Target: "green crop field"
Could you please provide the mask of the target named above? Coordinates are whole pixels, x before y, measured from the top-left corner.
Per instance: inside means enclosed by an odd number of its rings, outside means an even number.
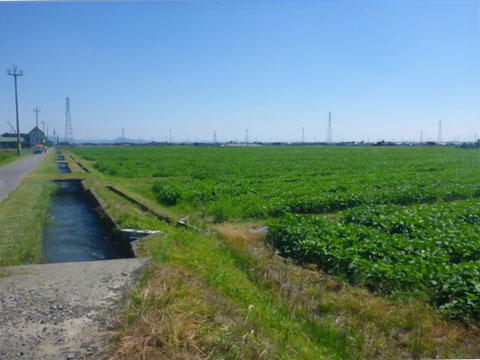
[[[145,187],[137,191],[150,197],[168,209],[194,212],[213,222],[219,222],[255,219],[270,225],[268,240],[283,254],[304,263],[312,263],[353,283],[363,284],[377,292],[425,298],[450,316],[467,320],[480,318],[480,151],[447,147],[381,147],[315,147],[197,148],[188,147],[138,148],[76,148],[75,153],[92,163],[95,169],[109,177],[121,179]]]

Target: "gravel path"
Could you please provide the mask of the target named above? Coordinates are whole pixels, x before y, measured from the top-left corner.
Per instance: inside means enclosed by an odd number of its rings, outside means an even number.
[[[136,281],[147,261],[141,258],[116,260],[19,266],[0,269],[0,360],[19,359],[38,359],[51,360],[80,359],[84,356],[102,354],[108,347],[111,337],[111,325],[109,321],[120,309],[126,294]]]
[[[0,167],[0,202],[6,198],[9,194],[12,191],[20,184],[21,180],[38,166],[41,162],[48,154],[51,150],[50,148],[46,154],[42,154],[32,155],[19,159],[8,165]]]

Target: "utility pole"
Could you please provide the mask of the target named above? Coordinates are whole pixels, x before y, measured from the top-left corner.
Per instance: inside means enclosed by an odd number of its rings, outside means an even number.
[[[420,143],[423,144],[423,130],[421,130],[420,135]]]
[[[249,138],[248,133],[248,129],[247,127],[245,134],[245,144],[248,144]]]
[[[172,141],[172,132],[170,128],[169,130],[169,142],[171,145]]]
[[[44,134],[45,137],[45,123],[47,123],[43,120],[42,122],[41,120],[42,126],[42,131]]]
[[[7,70],[7,74],[14,77],[15,93],[16,116],[17,134],[17,155],[21,155],[22,151],[21,147],[20,134],[19,117],[18,106],[17,82],[17,77],[19,76],[23,76],[23,71],[19,69],[15,65],[11,67],[13,68]]]
[[[46,141],[48,142],[49,132],[49,126],[47,123]]]
[[[304,127],[302,127],[302,143],[305,143],[305,138]]]
[[[53,142],[55,145],[56,137],[56,131],[57,130],[53,129]]]
[[[40,112],[40,108],[38,108],[38,106],[33,109],[33,110],[36,114],[36,126],[38,129],[38,113]]]
[[[217,136],[215,130],[213,132],[213,141],[216,145],[217,141]]]
[[[124,127],[122,127],[122,140],[125,136],[124,135]]]

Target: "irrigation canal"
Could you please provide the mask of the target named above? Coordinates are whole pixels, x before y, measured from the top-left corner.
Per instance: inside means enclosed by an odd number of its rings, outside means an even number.
[[[51,197],[47,223],[43,231],[43,263],[102,260],[128,257],[115,241],[114,237],[101,221],[98,215],[88,203],[84,195],[79,181],[56,181],[58,189]]]
[[[42,257],[44,263],[74,262],[116,259],[133,257],[130,245],[124,242],[120,242],[119,236],[110,228],[106,226],[85,195],[85,190],[79,180],[68,179],[55,182],[58,189],[51,195],[46,225],[43,230]],[[58,173],[71,173],[70,169],[62,154],[57,154]]]

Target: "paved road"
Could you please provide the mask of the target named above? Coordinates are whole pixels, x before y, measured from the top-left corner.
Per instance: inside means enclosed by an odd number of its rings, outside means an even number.
[[[50,150],[49,150],[47,154],[40,154],[28,156],[18,160],[6,166],[0,168],[0,203],[20,184],[21,180],[38,166],[42,160],[46,157]]]

